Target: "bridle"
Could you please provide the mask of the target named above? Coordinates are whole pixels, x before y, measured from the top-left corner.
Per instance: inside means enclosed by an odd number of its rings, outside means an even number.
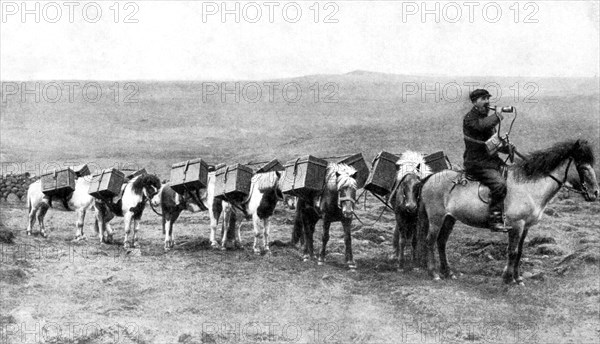
[[[561,181],[557,178],[551,174],[549,174],[549,177],[555,181],[558,185],[559,189],[564,187],[566,189],[575,193],[586,195],[588,190],[585,184],[586,183],[581,182],[581,190],[575,188],[566,184],[570,167],[574,159],[570,157],[566,167],[564,176],[562,181]],[[579,174],[581,179],[580,165],[576,163],[576,168]]]

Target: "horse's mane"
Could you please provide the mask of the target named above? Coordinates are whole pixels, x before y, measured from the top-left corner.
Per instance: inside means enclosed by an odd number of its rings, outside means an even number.
[[[356,179],[352,176],[357,173],[357,170],[353,167],[343,163],[329,163],[327,169],[326,179],[328,188],[331,190],[339,190],[346,187],[357,188],[357,184]],[[339,172],[339,176],[337,175]]]
[[[526,160],[521,160],[513,165],[516,177],[523,180],[535,180],[547,176],[554,170],[559,167],[562,162],[569,158],[573,158],[577,164],[587,164],[594,165],[594,157],[592,148],[587,141],[579,140],[575,141],[574,140],[557,143],[550,147],[542,150],[535,151],[526,155]]]
[[[398,168],[397,179],[399,182],[406,174],[410,173],[414,173],[422,179],[432,174],[430,167],[426,163],[423,155],[417,152],[411,151],[407,151],[401,154],[400,159],[395,163]]]
[[[274,171],[270,171],[268,172],[264,172],[255,174],[252,178],[251,183],[261,192],[269,191],[278,187],[279,175]]]
[[[158,192],[160,190],[162,185],[160,179],[156,176],[152,174],[147,174],[134,178],[132,181],[132,191],[138,195],[142,195],[144,187],[149,186],[154,186]]]

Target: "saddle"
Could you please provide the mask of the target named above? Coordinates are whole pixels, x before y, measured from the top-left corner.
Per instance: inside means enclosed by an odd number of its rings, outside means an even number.
[[[486,204],[489,204],[490,198],[490,191],[488,187],[484,185],[478,180],[473,176],[469,174],[464,170],[460,170],[458,175],[454,180],[452,180],[453,185],[450,191],[451,192],[455,187],[460,186],[466,186],[470,183],[477,183],[478,189],[478,196],[481,201]],[[508,169],[503,165],[501,173],[505,180],[507,179]]]

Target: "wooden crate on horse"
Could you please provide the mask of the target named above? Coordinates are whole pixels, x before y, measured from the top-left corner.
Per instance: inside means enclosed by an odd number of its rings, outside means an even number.
[[[146,168],[142,168],[126,175],[125,177],[127,181],[129,181],[139,176],[142,176],[147,174],[147,171],[144,169]],[[129,170],[128,172],[130,172]]]
[[[55,170],[51,172],[41,175],[42,192],[47,196],[65,197],[70,194],[75,190],[75,185],[76,173],[70,168],[59,170]]]
[[[99,173],[92,176],[92,180],[89,187],[88,192],[91,196],[96,198],[103,199],[111,199],[116,196],[120,194],[122,186],[125,181],[125,177],[124,173],[116,169],[105,169]]]
[[[284,169],[283,165],[276,159],[274,159],[260,167],[255,173],[260,173],[274,171],[283,171]]]
[[[326,176],[328,161],[309,155],[286,162],[284,175],[282,176],[281,189],[283,193],[307,199],[322,192],[324,187]]]
[[[447,169],[451,169],[451,165],[449,160],[447,156],[445,155],[443,151],[439,151],[428,155],[424,157],[425,163],[429,166],[433,173],[439,172]]]
[[[369,168],[361,152],[357,154],[353,155],[337,161],[339,163],[343,163],[353,167],[357,170],[357,174],[356,179],[358,188],[363,188],[370,173]]]
[[[194,159],[178,163],[172,165],[170,177],[170,185],[173,190],[180,194],[184,194],[186,190],[198,190],[207,187],[209,167],[205,161],[201,159]]]
[[[253,171],[250,167],[240,164],[235,164],[218,169],[215,173],[215,197],[221,197],[232,202],[243,202],[250,193],[251,181],[253,175]]]
[[[383,151],[382,151],[374,159],[371,172],[366,182],[365,189],[380,196],[385,196],[391,192],[397,173],[396,163],[399,159],[399,157],[393,154]]]
[[[81,165],[80,165],[72,167],[73,170],[78,178],[90,175],[91,174],[89,168],[87,164],[83,164]]]

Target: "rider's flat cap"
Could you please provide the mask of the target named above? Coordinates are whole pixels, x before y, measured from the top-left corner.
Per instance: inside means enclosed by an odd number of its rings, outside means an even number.
[[[490,93],[486,90],[484,89],[476,89],[470,93],[469,97],[471,101],[472,103],[481,97],[491,97]]]

